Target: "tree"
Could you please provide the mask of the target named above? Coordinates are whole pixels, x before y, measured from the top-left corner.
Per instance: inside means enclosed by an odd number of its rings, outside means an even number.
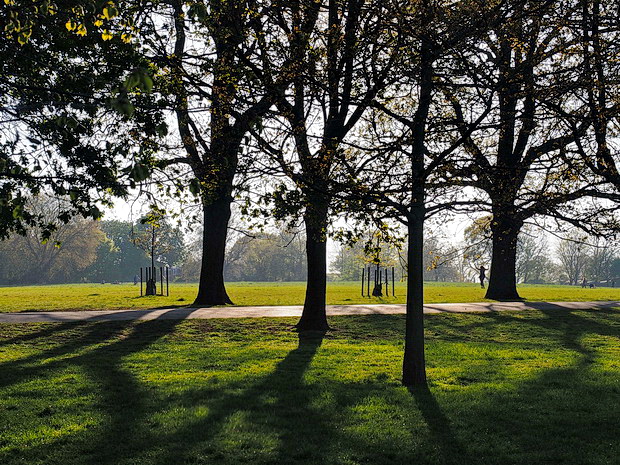
[[[576,285],[580,283],[582,279],[586,279],[584,274],[588,260],[585,243],[584,244],[585,237],[574,230],[568,237],[560,242],[556,249],[556,254],[559,261],[561,269],[570,285]]]
[[[401,5],[392,16],[397,17],[399,33],[405,38],[397,53],[402,60],[397,63],[398,79],[376,98],[373,105],[378,111],[368,113],[359,146],[358,157],[349,151],[340,159],[347,167],[348,180],[344,181],[342,188],[368,208],[360,209],[362,215],[370,208],[374,208],[373,214],[393,217],[406,225],[408,234],[407,257],[408,270],[407,289],[407,309],[402,382],[408,386],[426,386],[423,309],[424,239],[424,225],[426,217],[460,203],[452,195],[451,182],[446,182],[446,169],[458,149],[472,130],[465,128],[462,134],[452,139],[445,130],[447,121],[452,119],[444,104],[437,96],[439,89],[450,84],[442,70],[455,69],[454,64],[459,52],[467,49],[467,44],[483,31],[489,18],[495,21],[498,15],[494,5],[489,5],[485,2],[453,2],[449,5],[422,0]]]
[[[360,237],[354,243],[345,243],[341,244],[335,257],[330,264],[332,269],[338,273],[338,279],[345,281],[360,281],[362,274],[362,269],[379,265],[382,267],[394,267],[398,269],[400,277],[400,270],[403,265],[401,258],[403,253],[402,248],[402,244],[398,240],[391,242],[381,240],[386,238],[381,234],[381,230],[371,234],[366,234]]]
[[[547,252],[548,248],[548,242],[543,230],[528,224],[521,229],[517,239],[516,248],[515,269],[517,282],[535,282],[540,283],[546,279],[548,270],[552,264]],[[475,220],[465,230],[464,257],[467,262],[470,275],[477,279],[478,270],[481,265],[486,265],[491,261],[492,253],[492,235],[491,226],[492,216],[484,216]]]
[[[303,251],[304,239],[302,235],[286,233],[275,234],[271,233],[255,237],[244,236],[239,238],[232,247],[228,255],[228,259],[235,258],[226,264],[225,275],[229,281],[302,281],[306,279],[307,268]]]
[[[291,182],[283,182],[277,187],[274,197],[279,217],[302,215],[305,228],[308,275],[303,311],[297,330],[324,330],[328,328],[325,306],[327,268],[326,241],[330,217],[337,208],[333,200],[332,180],[338,167],[335,161],[345,146],[347,138],[375,97],[387,83],[398,55],[384,51],[396,49],[397,35],[390,33],[394,25],[390,15],[392,2],[385,0],[318,0],[287,3],[286,7],[275,10],[271,19],[274,27],[261,43],[262,67],[253,69],[271,96],[278,111],[271,118],[277,122],[278,132],[263,131],[254,133],[262,149],[268,153]],[[284,57],[293,63],[290,82],[285,88],[276,85],[273,71]],[[294,150],[288,150],[287,142],[292,139]],[[283,138],[282,131],[288,136]]]
[[[539,283],[544,282],[547,272],[551,265],[551,261],[548,255],[549,246],[546,235],[542,231],[526,226],[521,231],[518,237],[517,245],[516,264],[516,270],[517,282],[528,283]]]
[[[614,273],[613,266],[614,262],[618,256],[618,248],[613,242],[598,238],[594,238],[593,243],[586,250],[589,256],[588,262],[586,266],[586,273],[590,280],[600,283],[603,282],[608,283],[616,277]]]
[[[169,2],[151,4],[152,11],[146,16],[140,31],[140,40],[144,46],[144,56],[156,70],[154,90],[161,98],[157,106],[170,110],[175,123],[175,134],[170,135],[159,154],[150,161],[149,169],[155,173],[164,191],[182,197],[187,186],[201,206],[203,227],[201,269],[196,305],[215,305],[232,303],[226,292],[223,276],[228,228],[231,214],[231,204],[245,183],[245,167],[253,161],[247,154],[247,133],[259,125],[262,118],[272,105],[272,98],[264,90],[254,68],[261,69],[261,55],[256,56],[257,45],[265,35],[265,14],[282,14],[284,6],[276,3],[267,8],[262,2],[251,0],[237,1],[186,2],[175,0]],[[272,90],[278,94],[291,78],[293,62],[289,57],[284,57],[269,71],[273,73]]]
[[[0,242],[0,254],[3,265],[0,280],[5,283],[14,284],[41,284],[82,280],[85,271],[96,259],[98,246],[105,240],[97,222],[81,219],[74,219],[66,223],[57,220],[57,216],[65,207],[58,200],[47,198],[29,199],[28,209],[44,221],[45,226],[53,223],[54,227],[48,239],[41,240],[42,231],[40,227],[34,226],[27,229],[23,235],[14,234],[7,240]]]
[[[336,255],[330,264],[331,269],[335,271],[338,275],[338,279],[344,281],[360,281],[362,274],[362,269],[368,266],[368,258],[365,253],[363,245],[357,242],[354,246],[340,245]]]
[[[148,213],[141,218],[137,223],[131,226],[131,240],[134,246],[144,251],[150,260],[152,268],[156,265],[163,266],[172,266],[181,261],[184,253],[184,239],[181,230],[177,227],[173,227],[162,211],[157,209],[151,209]]]
[[[571,22],[574,36],[578,38],[572,57],[578,64],[579,73],[575,92],[575,101],[586,102],[586,110],[577,121],[588,121],[592,129],[578,143],[577,150],[582,160],[592,172],[605,178],[617,190],[620,186],[620,174],[618,170],[618,151],[614,140],[618,135],[617,126],[620,109],[618,102],[619,88],[617,77],[620,72],[620,65],[617,58],[619,52],[620,26],[617,20],[620,3],[616,0],[610,0],[603,2],[599,0],[583,0],[576,3],[575,13]],[[574,130],[578,127],[576,121],[572,126]]]
[[[138,161],[149,146],[150,125],[158,123],[158,115],[152,111],[147,121],[138,119],[130,125],[127,119],[133,108],[128,98],[135,89],[143,93],[149,90],[151,82],[130,40],[125,41],[115,34],[103,36],[92,31],[122,30],[120,23],[125,21],[110,4],[104,5],[106,18],[98,18],[104,13],[101,4],[67,1],[43,3],[16,0],[4,3],[0,16],[5,36],[0,44],[0,240],[13,232],[25,234],[29,227],[39,228],[43,238],[49,238],[56,223],[43,223],[44,218],[28,208],[30,197],[43,193],[64,198],[58,218],[66,223],[74,215],[98,219],[104,207],[110,205],[112,197],[125,195],[132,178],[138,177]],[[140,128],[142,144],[136,144],[129,127]]]
[[[464,231],[464,245],[462,257],[465,263],[467,276],[470,279],[478,279],[480,266],[487,268],[491,260],[492,248],[491,234],[490,227],[491,217],[487,215],[474,220]]]
[[[105,241],[101,242],[97,250],[97,259],[84,272],[84,276],[91,281],[130,281],[139,273],[139,269],[149,262],[149,257],[145,251],[136,246],[134,239],[136,235],[146,234],[148,227],[138,221],[135,225],[128,221],[110,220],[104,220],[99,223],[100,230],[105,234]],[[174,227],[167,221],[157,232],[159,239],[164,243],[156,254],[156,266],[173,266],[180,262],[185,260],[184,238],[180,230]]]
[[[109,220],[105,220],[101,222],[100,227],[106,237],[107,241],[101,244],[97,254],[97,259],[88,270],[88,276],[95,281],[99,281],[104,280],[110,282],[131,280],[138,272],[139,268],[147,262],[148,258],[144,251],[135,246],[132,239],[132,223],[127,221]]]
[[[614,287],[619,284],[620,284],[620,258],[615,258],[612,263],[611,265],[610,274],[611,272],[612,286]]]
[[[470,67],[473,71],[471,81],[476,90],[464,88],[451,98],[459,128],[463,134],[469,126],[465,107],[488,107],[488,117],[475,133],[466,139],[464,148],[471,161],[463,171],[455,170],[466,178],[462,185],[475,187],[484,193],[478,203],[492,215],[491,228],[493,245],[490,278],[486,298],[502,300],[520,299],[516,287],[516,258],[519,232],[527,220],[537,215],[552,216],[585,228],[605,223],[610,207],[592,202],[578,204],[578,200],[587,197],[607,196],[605,180],[593,174],[576,154],[576,148],[591,123],[579,116],[585,111],[580,99],[571,97],[578,81],[570,51],[578,39],[570,30],[571,18],[579,7],[578,2],[545,1],[541,2],[506,2],[508,11],[505,22],[489,29],[487,36],[478,46],[486,58],[482,65],[477,57]]]
[[[453,282],[459,280],[459,273],[456,266],[453,263],[459,254],[456,249],[445,242],[436,234],[430,233],[425,235],[423,251],[424,255],[423,265],[424,267],[424,281],[430,281]]]

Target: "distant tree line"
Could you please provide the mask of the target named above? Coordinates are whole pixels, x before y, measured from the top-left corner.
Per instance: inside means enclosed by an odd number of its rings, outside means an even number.
[[[96,282],[131,282],[139,272],[140,268],[150,265],[150,258],[147,251],[139,246],[139,241],[142,236],[149,235],[148,226],[140,221],[135,223],[115,220],[95,221],[87,219],[73,219],[66,223],[56,225],[51,232],[49,239],[42,242],[39,227],[26,228],[25,235],[11,235],[7,240],[0,242],[0,285]],[[182,232],[164,221],[157,235],[160,247],[156,251],[155,262],[157,266],[172,266],[178,264],[183,260],[185,249]],[[31,210],[49,218],[49,225],[61,207],[56,200],[47,199],[30,206]]]
[[[517,241],[516,264],[516,279],[518,283],[533,284],[556,284],[581,285],[584,279],[589,284],[604,286],[620,286],[620,249],[614,240],[607,240],[594,236],[588,236],[575,229],[569,230],[565,236],[556,238],[557,245],[551,247],[548,235],[538,228],[527,227],[522,229]],[[463,241],[453,242],[429,234],[424,238],[424,280],[439,282],[478,282],[479,266],[490,264],[492,246],[487,217],[475,221],[465,229]],[[343,281],[360,281],[363,268],[374,264],[376,255],[364,247],[364,242],[360,241],[351,246],[341,244],[331,262],[333,279]],[[381,266],[395,267],[397,279],[406,279],[406,251],[389,245],[384,245],[378,256]]]
[[[263,233],[258,235],[242,235],[229,243],[229,247],[224,265],[224,277],[228,281],[265,282],[290,281],[305,281],[307,274],[307,268],[304,250],[304,234],[277,233]],[[200,277],[200,244],[190,242],[186,258],[182,263],[180,276],[183,281],[198,282]]]

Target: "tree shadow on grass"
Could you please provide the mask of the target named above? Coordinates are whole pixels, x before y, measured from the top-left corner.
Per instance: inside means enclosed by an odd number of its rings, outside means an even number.
[[[170,434],[156,435],[154,441],[166,445],[152,463],[161,465],[173,463],[201,463],[207,459],[225,463],[235,463],[246,461],[257,463],[294,463],[298,461],[317,464],[330,438],[330,426],[321,412],[310,407],[312,393],[304,381],[304,376],[323,340],[325,333],[299,333],[298,346],[277,363],[274,370],[253,385],[236,389],[231,393],[223,393],[210,389],[188,390],[171,401],[175,404],[190,409],[203,404],[208,410],[208,415],[201,419],[187,422]]]
[[[21,334],[8,338],[0,338],[0,348],[13,344],[17,344],[31,341],[35,341],[38,339],[45,339],[56,334],[63,333],[69,330],[77,329],[87,324],[87,322],[68,322],[64,323],[41,323],[36,325],[43,327],[37,331],[31,331],[32,323],[25,323],[21,324],[5,323],[0,326],[5,326],[10,327],[14,332],[16,327],[17,327]]]
[[[1,383],[8,386],[29,380],[54,376],[66,369],[70,371],[85,371],[92,396],[91,407],[97,411],[97,424],[86,430],[29,447],[27,451],[10,451],[4,457],[5,463],[28,463],[43,455],[48,463],[113,464],[120,462],[143,462],[165,464],[191,462],[206,457],[230,461],[255,459],[252,455],[263,448],[262,439],[274,442],[266,451],[266,463],[275,458],[278,463],[313,460],[322,454],[322,449],[329,441],[330,429],[320,412],[309,406],[312,396],[304,381],[304,375],[323,340],[324,333],[300,334],[297,347],[280,361],[271,373],[248,387],[239,385],[233,394],[210,386],[167,393],[168,406],[157,389],[151,390],[148,381],[138,379],[126,362],[132,354],[141,353],[156,340],[173,331],[179,320],[154,320],[139,323],[121,322],[92,324],[83,328],[80,336],[27,357],[3,365],[12,374]],[[208,410],[208,416],[197,419],[182,417],[182,423],[171,429],[159,424],[155,416],[170,407],[191,410],[204,405]],[[53,421],[53,409],[41,419],[41,423]],[[24,392],[24,401],[34,393]],[[265,434],[256,439],[256,430]],[[38,335],[48,337],[47,331]],[[149,363],[141,360],[136,363]]]
[[[430,389],[426,386],[408,388],[429,429],[430,435],[436,446],[439,463],[446,464],[460,464],[475,463],[474,458],[469,455],[466,449],[461,443],[454,431],[450,421],[443,411]]]
[[[104,421],[99,427],[97,438],[84,449],[84,463],[115,464],[119,458],[130,456],[134,448],[145,448],[152,444],[141,432],[149,413],[147,405],[149,394],[148,385],[138,381],[130,371],[122,366],[124,358],[143,351],[156,341],[173,331],[180,321],[164,319],[162,320],[150,320],[133,325],[131,333],[119,340],[91,352],[80,360],[82,367],[86,370],[91,381],[97,384],[98,398],[96,406],[104,415]]]
[[[605,373],[592,370],[591,355],[583,354],[570,366],[541,369],[537,375],[516,384],[514,391],[489,391],[470,405],[469,418],[460,425],[462,435],[469,436],[468,447],[470,456],[479,457],[478,463],[496,464],[555,463],[603,464],[615,462],[620,451],[617,433],[617,422],[620,415],[620,396]],[[472,434],[465,430],[473,430],[478,434]]]
[[[502,463],[506,464],[537,463],[569,463],[592,464],[611,463],[620,452],[617,430],[617,420],[620,416],[620,390],[613,385],[620,379],[620,373],[604,370],[598,363],[600,353],[590,344],[583,342],[586,336],[620,338],[619,313],[613,310],[594,310],[592,314],[608,316],[608,325],[587,317],[588,313],[579,314],[565,309],[542,309],[540,315],[533,316],[505,313],[489,314],[485,317],[494,322],[488,329],[516,323],[524,327],[519,329],[530,334],[525,343],[529,347],[531,338],[551,340],[560,348],[576,354],[574,360],[563,366],[540,368],[525,376],[522,381],[514,385],[515,390],[490,389],[472,399],[465,419],[453,418],[458,425],[455,429],[467,444],[468,456],[477,458],[476,463]],[[435,434],[440,442],[443,434]],[[471,435],[470,429],[478,433]],[[552,344],[550,350],[556,350]],[[467,387],[475,388],[474,384]]]
[[[36,354],[2,364],[0,368],[4,374],[0,380],[0,388],[47,377],[66,369],[70,370],[83,369],[88,373],[89,382],[97,385],[93,392],[97,407],[104,416],[103,424],[84,434],[78,434],[70,440],[65,436],[53,442],[59,446],[75,440],[68,449],[77,451],[75,455],[68,454],[66,449],[48,444],[30,447],[26,451],[20,450],[9,451],[5,459],[6,463],[29,463],[28,457],[46,456],[48,463],[71,463],[77,459],[79,463],[116,463],[121,449],[130,442],[131,435],[140,423],[144,414],[143,397],[149,394],[143,391],[133,375],[121,368],[121,359],[133,353],[140,352],[158,339],[171,332],[180,320],[152,320],[141,323],[123,322],[76,323],[59,325],[37,332],[37,337],[45,338],[64,328],[68,328],[75,337]],[[53,407],[40,415],[42,424],[54,420],[45,418],[54,413]],[[33,393],[17,391],[12,396],[27,398]],[[23,338],[27,341],[35,339]]]
[[[80,322],[78,323],[52,324],[41,330],[30,334],[28,333],[3,341],[2,346],[13,344],[33,343],[36,345],[39,340],[45,341],[46,346],[50,343],[49,339],[58,343],[40,350],[33,354],[8,361],[0,364],[0,370],[4,374],[0,379],[0,387],[6,387],[26,380],[44,376],[49,372],[60,367],[67,367],[79,361],[80,357],[84,356],[81,352],[90,350],[91,346],[100,344],[119,336],[128,325],[116,323],[92,323]]]
[[[571,311],[562,309],[541,309],[533,314],[504,312],[480,314],[463,319],[432,316],[427,327],[441,343],[460,342],[507,344],[506,349],[526,350],[543,354],[547,351],[563,350],[565,356],[559,359],[563,366],[547,367],[543,356],[533,362],[532,368],[523,367],[523,379],[505,384],[501,374],[504,368],[501,360],[480,358],[475,366],[480,371],[472,372],[474,365],[465,364],[461,374],[469,379],[466,384],[444,390],[438,387],[410,390],[417,408],[421,413],[430,432],[429,440],[436,445],[436,458],[427,457],[430,463],[453,464],[459,463],[510,464],[537,463],[576,463],[593,464],[612,463],[620,454],[620,443],[617,437],[617,420],[620,416],[620,389],[614,385],[620,378],[618,371],[604,370],[599,363],[600,353],[597,348],[599,341],[603,350],[620,337],[620,313],[616,310]],[[514,369],[519,370],[519,359],[511,359]],[[379,321],[378,328],[386,322]]]
[[[295,463],[452,464],[457,463],[498,464],[545,463],[612,463],[619,444],[614,434],[620,407],[617,392],[605,384],[605,373],[591,368],[598,355],[580,339],[586,334],[619,335],[617,329],[581,316],[554,312],[525,320],[506,314],[485,314],[481,322],[495,321],[495,327],[525,323],[527,332],[539,327],[545,337],[552,337],[558,345],[578,354],[569,366],[542,368],[506,389],[482,391],[471,395],[478,381],[454,391],[413,391],[409,397],[404,389],[377,379],[346,382],[337,378],[316,384],[307,382],[307,372],[321,346],[324,337],[300,338],[297,346],[282,358],[267,375],[257,377],[242,371],[260,363],[261,356],[251,353],[248,365],[235,365],[241,377],[222,387],[213,380],[182,389],[151,390],[148,381],[140,378],[126,358],[145,351],[149,345],[174,330],[175,320],[134,323],[97,323],[82,340],[70,341],[29,362],[65,354],[70,356],[49,362],[84,369],[96,389],[96,407],[103,415],[103,421],[88,431],[78,432],[68,438],[20,452],[25,464],[47,456],[47,463],[142,463],[166,465],[172,463]],[[391,433],[378,427],[366,436],[350,429],[369,419],[352,414],[358,405],[380,399],[396,413],[418,412],[430,433],[419,451],[415,445],[396,441]],[[425,433],[413,415],[398,425],[416,437]],[[370,411],[386,418],[386,424],[393,425],[390,410]],[[170,414],[171,425],[157,424],[159,413]],[[205,413],[196,416],[175,413],[178,408]],[[48,376],[47,367],[29,375]],[[381,338],[366,327],[366,337]],[[349,367],[343,364],[340,370],[355,369],[355,359]],[[139,358],[135,363],[149,363],[150,358]],[[573,454],[581,451],[588,455],[584,459]],[[492,368],[497,360],[482,361]],[[203,371],[210,359],[199,364]],[[332,400],[321,404],[322,395]]]

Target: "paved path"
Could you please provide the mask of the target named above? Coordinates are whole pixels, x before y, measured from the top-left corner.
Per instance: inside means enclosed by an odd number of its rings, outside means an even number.
[[[141,310],[79,311],[44,312],[0,313],[0,323],[62,322],[79,321],[112,321],[135,320],[175,319],[249,318],[270,317],[300,317],[302,306],[257,306],[255,307],[181,308]],[[606,302],[506,302],[426,304],[423,309],[426,314],[443,313],[460,313],[514,311],[533,309],[545,310],[554,309],[572,310],[620,307],[620,302],[616,301]],[[326,308],[329,316],[344,315],[405,314],[405,305],[372,304],[374,305],[331,305]]]

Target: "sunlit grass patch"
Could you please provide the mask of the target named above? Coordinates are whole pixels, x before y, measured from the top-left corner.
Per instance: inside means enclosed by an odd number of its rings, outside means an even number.
[[[0,287],[0,312],[11,312],[57,310],[137,309],[186,306],[191,304],[196,296],[197,284],[172,283],[170,297],[139,297],[139,287],[129,284],[75,284],[39,286]],[[244,306],[303,305],[305,290],[305,283],[292,283],[228,283],[227,289],[235,305]],[[607,288],[585,289],[575,286],[531,285],[523,285],[518,287],[521,296],[527,300],[536,301],[577,301],[620,300],[620,288]],[[425,303],[484,302],[485,290],[472,283],[449,283],[427,282],[425,286]],[[327,285],[327,304],[340,304],[405,303],[405,283],[396,283],[395,297],[372,298],[362,297],[360,283],[334,282]]]
[[[534,311],[494,314],[432,315],[427,320],[427,348],[429,391],[407,390],[399,382],[402,359],[404,320],[402,316],[337,317],[331,320],[333,328],[324,338],[299,338],[292,330],[295,319],[121,322],[58,324],[0,325],[0,464],[139,464],[197,463],[384,464],[405,463],[448,464],[614,463],[620,452],[617,423],[620,412],[620,355],[617,342],[620,335],[620,310],[590,311]]]

